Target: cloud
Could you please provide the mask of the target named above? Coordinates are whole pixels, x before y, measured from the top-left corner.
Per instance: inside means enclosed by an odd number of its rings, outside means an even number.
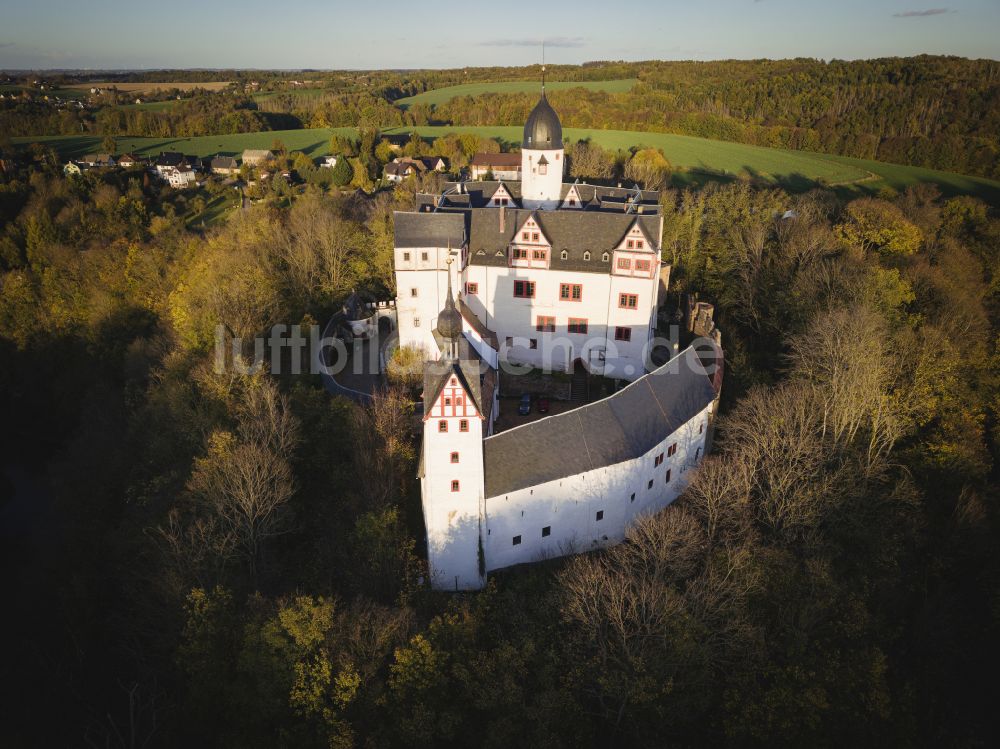
[[[497,39],[480,42],[478,46],[501,47],[540,47],[543,41],[542,39]],[[586,40],[581,37],[555,37],[543,39],[546,47],[557,48],[576,48],[585,46]]]
[[[946,14],[956,12],[948,8],[932,8],[934,9],[920,10],[910,10],[893,14],[896,18],[923,17]]]
[[[14,42],[0,42],[0,49],[5,48],[16,46]]]

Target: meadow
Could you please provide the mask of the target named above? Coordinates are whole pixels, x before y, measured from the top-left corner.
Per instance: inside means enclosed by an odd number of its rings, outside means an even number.
[[[119,92],[131,94],[139,94],[159,89],[165,91],[176,89],[183,91],[188,91],[196,89],[204,89],[208,91],[222,91],[230,85],[230,81],[198,82],[118,82],[107,81],[103,82],[87,82],[75,87],[87,91],[91,88],[116,88]]]
[[[1000,182],[943,171],[809,152],[777,149],[663,133],[568,128],[563,131],[566,141],[589,139],[605,148],[626,149],[636,146],[661,148],[675,169],[674,184],[678,186],[713,179],[729,180],[744,177],[763,179],[797,192],[822,184],[833,186],[843,193],[867,194],[888,187],[899,190],[920,182],[936,183],[945,195],[972,194],[994,205],[1000,205]],[[247,148],[270,148],[274,140],[280,140],[288,149],[301,151],[314,158],[327,154],[330,135],[356,136],[354,128],[320,128],[182,138],[117,138],[117,150],[152,155],[171,150],[198,156],[221,154],[237,155]],[[472,133],[498,139],[507,144],[520,144],[521,127],[501,127],[421,126],[386,129],[384,133],[395,134],[416,130],[422,137],[430,139],[449,133]],[[39,142],[53,146],[62,158],[71,159],[100,149],[101,136],[50,136],[13,139],[18,145]]]
[[[528,80],[527,81],[483,82],[445,87],[431,90],[412,96],[399,99],[393,102],[403,110],[415,104],[423,104],[434,106],[445,103],[456,97],[465,96],[475,96],[488,93],[506,94],[519,93],[533,93],[539,90],[539,80]],[[622,93],[631,89],[639,81],[635,79],[617,79],[604,81],[588,81],[546,82],[546,90],[553,91],[581,88],[593,91],[603,91],[611,93]]]

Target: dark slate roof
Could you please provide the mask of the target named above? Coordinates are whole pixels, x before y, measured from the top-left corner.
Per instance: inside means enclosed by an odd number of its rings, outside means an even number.
[[[600,210],[624,212],[626,201],[633,198],[636,194],[635,188],[597,186],[584,183],[575,183],[582,205],[589,210]],[[445,188],[448,193],[445,197],[445,206],[467,205],[478,208],[488,206],[501,181],[473,180],[463,182],[447,182]],[[639,200],[643,213],[659,213],[659,192],[643,190]],[[521,197],[521,183],[517,181],[502,181],[502,183],[515,201],[519,201]],[[574,184],[564,183],[561,189],[561,199],[565,200]]]
[[[417,212],[394,212],[395,246],[403,248],[408,247],[446,247],[459,248],[465,244],[466,228],[465,216],[460,212],[421,213]]]
[[[460,355],[458,361],[444,359],[426,362],[424,368],[423,399],[425,419],[430,411],[439,394],[451,376],[456,375],[464,388],[468,392],[480,414],[486,416],[487,412],[483,404],[483,395],[481,381],[481,360],[463,336],[459,341],[459,349]]]
[[[464,296],[460,294],[458,301],[458,308],[462,316],[483,340],[495,350],[499,351],[499,339],[495,332],[487,328],[484,324],[465,302]]]
[[[233,169],[240,168],[237,159],[231,156],[217,156],[211,160],[210,165],[211,169]]]
[[[506,252],[517,231],[530,215],[534,215],[542,231],[552,244],[551,269],[560,269],[606,273],[610,271],[610,262],[602,259],[603,253],[612,251],[619,244],[636,220],[649,238],[660,237],[660,216],[580,211],[534,211],[512,208],[485,208],[470,211],[471,223],[469,241],[470,263],[478,265],[506,266],[508,262]],[[586,261],[583,254],[588,250],[592,259]],[[567,251],[567,259],[562,259],[562,251]],[[501,211],[504,215],[501,231]]]
[[[643,456],[716,399],[716,393],[693,348],[687,348],[673,360],[608,398],[563,414],[548,417],[488,438],[484,441],[485,493],[487,497],[494,497],[562,478],[617,464]]]
[[[155,162],[157,166],[179,166],[184,159],[184,155],[178,152],[161,152]]]
[[[546,150],[563,148],[561,123],[557,115],[548,102],[543,91],[540,99],[530,114],[524,126],[522,148]]]

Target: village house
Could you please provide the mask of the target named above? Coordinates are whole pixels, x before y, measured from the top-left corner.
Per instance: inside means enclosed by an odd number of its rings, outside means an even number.
[[[132,153],[124,153],[117,157],[118,165],[124,168],[130,168],[140,164],[144,163],[144,159]]]
[[[231,156],[217,156],[210,161],[210,169],[213,174],[229,175],[233,175],[238,173],[240,169],[239,163],[235,157]]]
[[[476,153],[470,163],[470,175],[473,180],[480,180],[487,179],[490,174],[494,180],[520,181],[522,174],[522,163],[521,154],[515,153]]]
[[[116,165],[115,157],[109,153],[96,153],[92,154],[87,154],[80,160],[84,163],[91,167],[97,168],[112,167]]]
[[[187,163],[183,163],[179,166],[175,167],[167,167],[162,173],[163,177],[171,187],[182,189],[190,186],[196,184],[196,176],[194,171]]]
[[[251,166],[263,166],[276,157],[272,151],[264,149],[248,149],[243,152],[241,159],[243,164]]]

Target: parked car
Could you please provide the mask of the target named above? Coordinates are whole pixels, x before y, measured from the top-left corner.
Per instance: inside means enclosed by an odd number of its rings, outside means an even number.
[[[518,413],[523,416],[531,414],[532,399],[530,394],[523,394],[521,397],[518,409]]]
[[[544,397],[539,397],[536,402],[536,406],[538,413],[543,414],[548,413],[550,409],[550,403],[549,399]]]

